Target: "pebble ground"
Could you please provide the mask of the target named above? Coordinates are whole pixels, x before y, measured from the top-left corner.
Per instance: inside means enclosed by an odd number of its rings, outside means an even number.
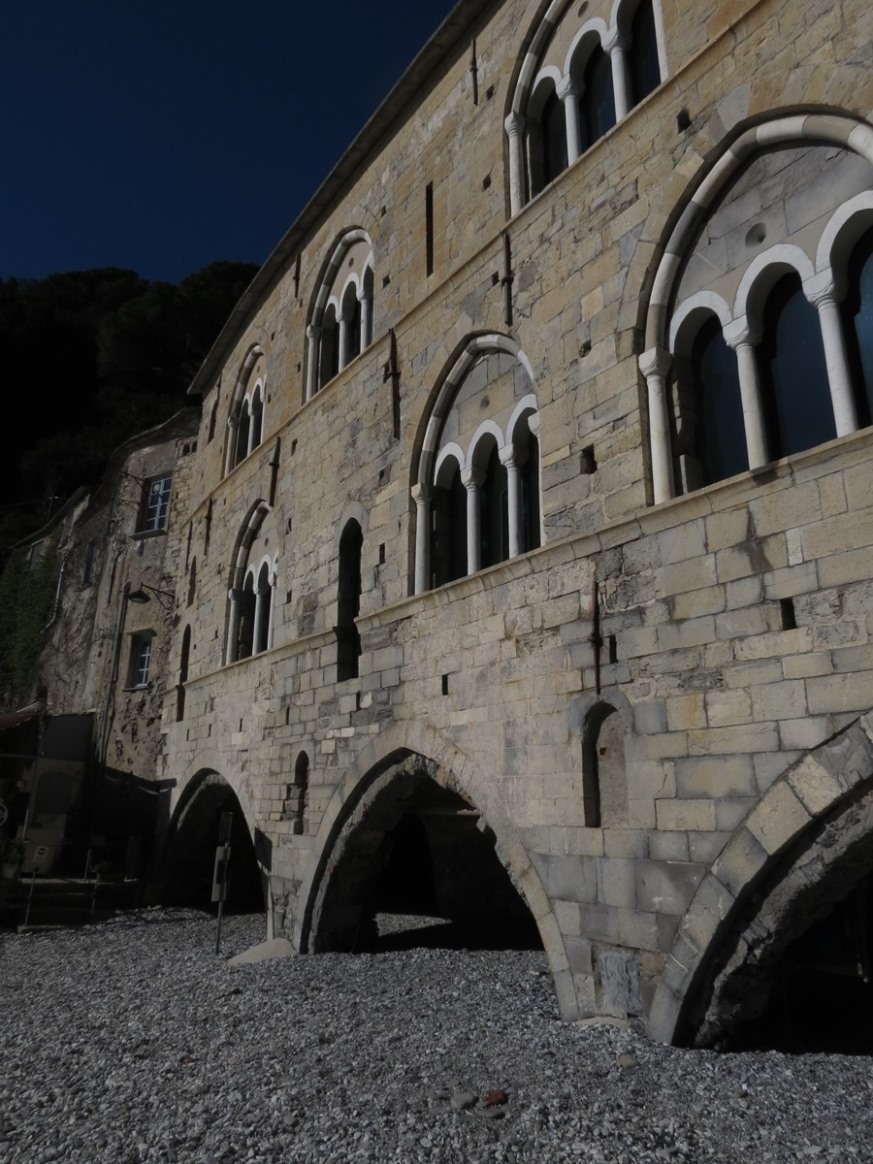
[[[149,910],[86,929],[0,937],[0,1164],[241,1164],[413,1162],[573,1161],[609,1164],[823,1161],[873,1161],[873,1075],[870,1058],[829,1055],[720,1054],[664,1048],[616,1028],[572,1025],[560,1022],[543,954],[420,950],[372,955],[317,955],[229,968],[224,959],[263,939],[263,918],[227,918],[221,958],[215,956],[215,921],[193,912]]]

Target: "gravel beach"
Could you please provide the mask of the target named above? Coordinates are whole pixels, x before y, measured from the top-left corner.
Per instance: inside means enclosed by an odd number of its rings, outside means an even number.
[[[0,1160],[1,1164],[191,1162],[206,1164],[470,1161],[698,1162],[873,1161],[873,1071],[865,1056],[695,1053],[657,1046],[617,1028],[561,1023],[543,954],[420,950],[372,955],[318,955],[230,968],[224,959],[263,939],[263,917],[227,918],[221,957],[215,957],[215,920],[190,911],[149,909],[87,929],[0,936],[0,995],[4,1009],[0,1046]]]

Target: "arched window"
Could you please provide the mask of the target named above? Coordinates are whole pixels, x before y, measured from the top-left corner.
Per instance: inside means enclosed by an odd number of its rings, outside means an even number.
[[[763,338],[759,350],[763,411],[770,457],[775,459],[811,448],[836,436],[826,363],[817,311],[805,298],[798,274],[786,274],[778,281],[768,296],[763,314]]]
[[[508,479],[506,467],[502,464],[497,446],[493,444],[484,464],[484,472],[478,492],[479,510],[480,567],[484,569],[507,559],[509,555]]]
[[[325,310],[321,325],[320,350],[318,369],[318,383],[321,388],[337,375],[340,367],[339,360],[339,343],[337,310],[335,305],[331,302]]]
[[[225,462],[225,472],[229,472],[244,460],[260,445],[263,435],[263,429],[266,374],[265,356],[260,346],[254,345],[246,355],[234,388],[228,425],[228,438]]]
[[[422,453],[419,482],[413,490],[417,509],[415,586],[417,594],[431,586],[440,586],[538,547],[541,543],[540,468],[536,397],[526,358],[499,345],[509,342],[495,335],[493,350],[488,350],[484,336],[475,339],[457,361],[444,382],[428,424],[437,435],[433,447]]]
[[[307,346],[305,399],[310,399],[353,360],[373,341],[373,294],[374,282],[372,245],[365,231],[356,229],[346,233],[338,242],[330,259],[325,267],[315,295],[306,332]]]
[[[460,465],[455,457],[447,457],[440,466],[432,496],[432,520],[431,553],[432,574],[431,585],[440,586],[464,576],[467,572],[467,539],[466,534],[467,492],[462,481]]]
[[[273,589],[271,583],[269,563],[264,562],[259,569],[255,591],[255,601],[253,647],[253,653],[257,654],[267,650],[270,644],[270,637]]]
[[[629,102],[631,106],[636,105],[658,86],[661,80],[659,67],[655,18],[652,0],[642,0],[637,6],[630,24],[630,43],[626,51],[629,79]]]
[[[546,80],[541,87],[536,100],[532,105],[529,130],[530,150],[530,179],[532,196],[538,194],[568,166],[567,134],[564,107],[551,82]]]
[[[587,150],[616,123],[616,113],[611,60],[601,47],[596,47],[591,53],[585,66],[579,103],[580,107],[580,152]]]
[[[583,814],[586,827],[615,827],[626,823],[628,798],[626,769],[624,725],[617,710],[606,702],[593,707],[583,728],[582,753],[583,791]]]
[[[231,663],[268,650],[272,645],[273,621],[273,604],[276,581],[276,559],[269,547],[276,528],[270,523],[265,531],[264,522],[271,509],[264,500],[253,507],[238,539],[228,592],[229,604],[225,662]]]
[[[361,563],[363,534],[359,523],[352,519],[345,526],[340,540],[339,553],[338,606],[336,633],[337,643],[337,680],[341,681],[356,678],[359,672],[359,660],[361,653],[360,635],[355,621],[360,612],[360,601],[362,585],[361,574]]]
[[[700,470],[702,486],[711,484],[749,469],[736,354],[725,342],[720,321],[711,315],[697,333],[692,348],[691,361],[694,391],[694,454]]]
[[[848,293],[843,305],[843,316],[852,380],[855,390],[859,426],[864,427],[873,423],[873,229],[866,232],[853,251],[849,264],[848,275]]]

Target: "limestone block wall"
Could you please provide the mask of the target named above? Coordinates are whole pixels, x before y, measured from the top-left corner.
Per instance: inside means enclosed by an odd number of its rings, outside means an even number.
[[[834,438],[701,488],[682,460],[692,409],[678,386],[668,326],[677,305],[702,292],[729,301],[748,268],[774,244],[814,252],[829,216],[873,191],[873,82],[862,51],[873,31],[869,9],[853,0],[826,8],[769,0],[737,7],[665,0],[655,7],[667,72],[660,85],[539,193],[513,209],[513,143],[505,128],[528,66],[572,5],[462,3],[412,73],[415,97],[385,107],[343,164],[334,184],[282,241],[194,384],[205,402],[178,522],[176,630],[168,665],[175,684],[188,634],[184,711],[165,703],[161,773],[177,781],[173,804],[181,804],[205,773],[219,773],[236,792],[252,833],[265,837],[273,924],[311,949],[320,890],[368,779],[410,756],[476,807],[497,838],[497,850],[539,923],[564,1013],[631,1016],[668,1039],[748,894],[849,791],[836,785],[809,810],[789,788],[790,774],[831,740],[856,731],[871,702],[871,430],[859,423]],[[535,401],[541,546],[434,590],[427,560],[434,457],[451,440],[463,458],[481,430],[506,438],[511,392],[480,372],[492,355]],[[320,286],[337,282],[344,258],[360,263],[365,235],[373,254],[373,341],[313,394],[308,370],[319,352]],[[358,676],[338,680],[342,537],[351,522],[361,530]],[[271,569],[269,638],[244,658],[237,648],[247,609],[243,583],[255,558]],[[228,442],[254,376],[264,387],[263,433],[253,452],[228,471]],[[303,759],[310,774],[302,832],[293,781]],[[614,27],[619,9],[597,2],[584,17]],[[736,871],[749,836],[766,856]],[[469,70],[475,36],[477,91]],[[729,853],[730,885],[718,878]]]

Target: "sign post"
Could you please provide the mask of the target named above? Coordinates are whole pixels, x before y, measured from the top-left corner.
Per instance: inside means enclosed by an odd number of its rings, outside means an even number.
[[[218,844],[216,849],[211,901],[218,904],[218,920],[216,942],[216,955],[220,954],[221,935],[224,905],[226,899],[229,880],[229,864],[231,851],[230,840],[234,815],[230,812],[223,812],[220,819]]]

